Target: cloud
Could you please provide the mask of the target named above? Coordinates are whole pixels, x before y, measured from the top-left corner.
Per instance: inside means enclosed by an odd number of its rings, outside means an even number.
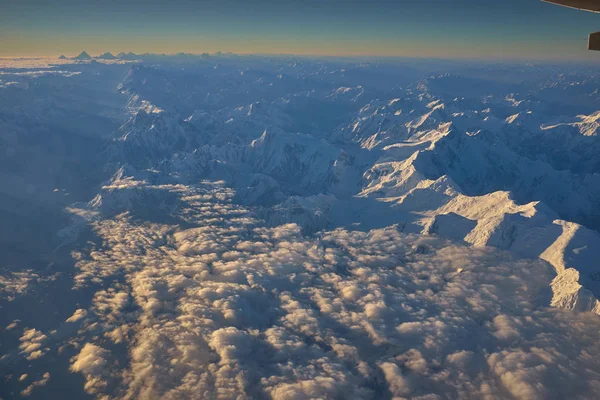
[[[71,361],[70,371],[74,372],[78,372],[84,375],[85,381],[84,390],[90,394],[98,394],[107,388],[111,377],[110,365],[108,359],[111,355],[107,350],[92,343],[86,343],[78,354]]]
[[[361,398],[428,396],[444,393],[451,397],[483,397],[507,393],[518,399],[573,396],[596,397],[600,392],[600,362],[592,355],[600,351],[596,338],[600,322],[595,315],[548,308],[547,288],[554,276],[548,265],[541,261],[515,259],[507,253],[488,248],[472,249],[437,238],[402,234],[394,227],[366,232],[338,229],[309,238],[295,224],[267,228],[251,217],[249,211],[230,202],[229,191],[219,197],[220,185],[199,186],[206,194],[180,192],[186,217],[195,223],[185,228],[140,221],[123,214],[92,223],[105,244],[78,259],[77,287],[101,282],[110,288],[97,290],[88,313],[98,318],[90,327],[100,323],[107,339],[128,345],[129,362],[116,365],[108,361],[112,355],[98,344],[86,343],[70,368],[86,376],[86,389],[91,393],[108,393],[109,388],[121,387],[119,396],[134,398],[269,398],[282,399],[338,397]],[[201,210],[203,218],[193,218],[194,210]]]
[[[50,380],[51,379],[51,375],[49,372],[45,372],[47,373],[44,373],[41,379],[37,381],[35,381],[31,384],[25,389],[20,392],[21,396],[26,397],[31,395],[33,390],[37,387],[41,387],[46,385]],[[25,378],[24,379],[21,375],[22,380],[26,379],[27,375],[25,374]]]
[[[44,344],[48,339],[46,335],[39,331],[35,329],[24,329],[23,334],[19,339],[21,343],[19,346],[22,354],[25,354],[27,360],[33,360],[41,357],[50,349],[44,346]]]
[[[87,315],[87,311],[84,309],[78,309],[73,313],[74,314],[65,321],[68,322],[72,322],[70,323],[76,322],[82,319]]]
[[[21,321],[17,319],[18,320],[14,320],[13,322],[6,326],[5,330],[7,331],[15,329]]]
[[[68,78],[75,66],[44,71],[51,60],[0,60],[1,65],[27,68],[0,73],[4,99],[2,144],[10,158],[36,140],[29,128],[39,126],[53,143],[57,137],[45,128],[61,126],[60,120],[95,124],[97,113],[117,130],[109,138],[108,167],[125,162],[89,203],[76,203],[65,209],[76,223],[59,232],[64,240],[50,258],[60,259],[69,244],[76,268],[60,261],[61,279],[55,286],[44,284],[54,269],[37,263],[17,271],[8,263],[0,272],[0,298],[7,299],[2,361],[11,372],[9,384],[30,391],[52,379],[39,396],[55,397],[51,390],[83,389],[95,398],[160,399],[466,398],[600,398],[598,316],[553,309],[548,305],[581,311],[594,309],[592,232],[556,218],[542,202],[568,211],[584,204],[582,218],[595,210],[582,174],[577,196],[555,196],[556,182],[540,175],[537,189],[512,180],[519,170],[517,149],[532,150],[530,138],[553,140],[529,153],[539,160],[529,166],[543,172],[551,160],[550,176],[574,177],[569,170],[578,167],[584,175],[598,166],[576,148],[593,141],[598,115],[585,116],[585,127],[556,122],[544,125],[557,135],[538,135],[541,122],[552,117],[532,87],[593,93],[598,79],[580,73],[557,79],[555,72],[522,88],[522,101],[491,87],[493,94],[477,101],[470,93],[464,98],[444,89],[461,77],[437,73],[411,87],[396,88],[398,99],[380,98],[381,74],[368,74],[382,65],[346,65],[285,59],[272,65],[260,58],[218,57],[218,68],[208,58],[199,65],[135,65],[117,88],[119,95],[94,91],[101,104],[67,101],[86,97],[93,77],[120,78],[97,64],[83,68],[83,76]],[[546,262],[519,259],[495,249],[467,247],[435,237],[440,235],[481,245],[490,244],[536,258],[546,248],[543,257],[557,267],[558,277]],[[518,206],[509,192],[486,193],[511,184],[533,203]],[[83,191],[61,188],[52,192],[55,206]],[[563,138],[575,151],[557,159],[553,141]],[[30,85],[37,77],[57,90],[54,97],[45,85]],[[75,189],[79,181],[67,175],[59,180]],[[73,302],[47,302],[58,292]],[[204,79],[207,71],[235,80]],[[493,145],[499,149],[478,158],[482,148]],[[63,291],[74,271],[73,294]],[[422,65],[415,74],[429,76],[429,67]],[[354,230],[393,224],[401,225],[367,231]],[[366,79],[363,86],[347,87],[355,79]],[[51,311],[39,320],[34,310]],[[464,196],[454,180],[468,193],[482,196]],[[46,307],[28,307],[40,300]],[[404,234],[421,230],[426,236]],[[27,102],[14,101],[18,92]],[[76,171],[90,177],[103,175]]]
[[[9,301],[13,301],[18,297],[27,294],[31,288],[44,282],[54,280],[57,275],[52,275],[43,277],[39,274],[29,269],[19,271],[4,271],[0,270],[0,295]]]
[[[409,395],[411,391],[407,381],[403,376],[401,371],[398,365],[394,363],[386,362],[380,365],[380,367],[383,372],[390,391],[395,398],[402,396]]]

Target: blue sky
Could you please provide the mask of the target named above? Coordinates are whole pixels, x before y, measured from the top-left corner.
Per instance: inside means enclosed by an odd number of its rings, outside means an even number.
[[[90,53],[127,51],[142,52],[178,52],[231,51],[239,53],[284,53],[334,55],[403,56],[457,58],[595,60],[600,54],[585,51],[587,34],[600,29],[600,15],[559,7],[536,0],[315,0],[296,1],[286,0],[176,0],[168,1],[146,0],[108,0],[100,1],[78,0],[1,0],[0,9],[0,55],[36,55],[73,54],[85,49]]]

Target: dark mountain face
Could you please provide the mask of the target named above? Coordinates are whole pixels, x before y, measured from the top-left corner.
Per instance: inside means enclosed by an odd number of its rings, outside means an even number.
[[[112,53],[108,52],[106,52],[99,56],[98,55],[98,59],[109,60],[113,60],[118,59]]]
[[[79,55],[73,58],[75,60],[91,60],[92,58],[87,52],[83,51],[82,51]]]

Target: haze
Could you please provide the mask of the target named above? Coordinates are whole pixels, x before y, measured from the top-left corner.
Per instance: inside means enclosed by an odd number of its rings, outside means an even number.
[[[346,56],[392,56],[481,59],[583,60],[594,61],[598,58],[585,50],[587,34],[595,30],[599,22],[596,15],[558,7],[535,0],[478,1],[474,0],[391,1],[339,0],[276,1],[272,0],[245,1],[177,0],[168,2],[131,0],[124,2],[112,0],[100,2],[70,0],[50,3],[42,0],[7,0],[0,7],[0,56],[53,56],[61,54],[74,55],[85,49],[91,54],[99,54],[106,51],[121,52],[195,53],[221,51],[225,52]]]

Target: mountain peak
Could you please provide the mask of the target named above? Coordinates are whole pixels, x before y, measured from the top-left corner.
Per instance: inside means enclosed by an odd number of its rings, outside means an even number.
[[[82,51],[77,57],[74,57],[75,60],[90,60],[91,58],[91,57],[86,51]]]
[[[97,57],[99,59],[109,60],[113,60],[117,58],[113,54],[109,52],[106,52]]]

